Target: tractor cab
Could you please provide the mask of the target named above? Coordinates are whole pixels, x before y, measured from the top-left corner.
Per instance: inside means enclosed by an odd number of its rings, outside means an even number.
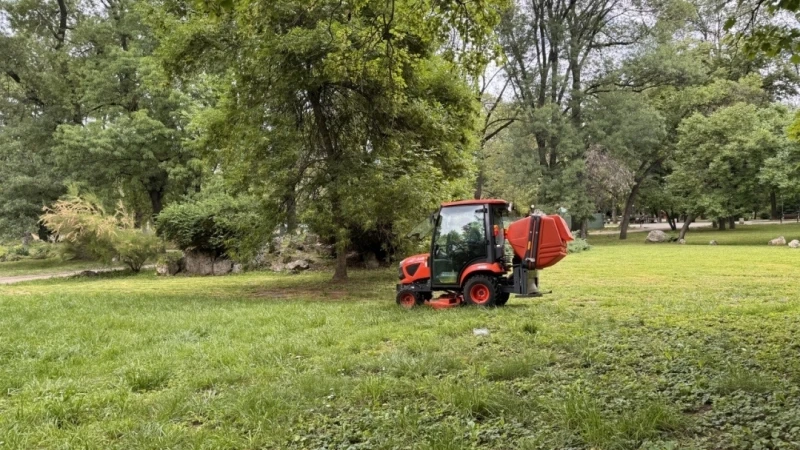
[[[549,232],[557,239],[551,239],[558,247],[548,262],[552,265],[566,255],[566,242],[573,239],[564,222],[559,216],[533,216],[507,224],[503,221],[509,217],[509,202],[497,199],[485,199],[445,203],[413,234],[422,235],[421,230],[426,227],[431,236],[430,252],[407,258],[400,262],[397,302],[406,307],[427,303],[435,307],[451,307],[463,303],[485,306],[504,305],[512,293],[523,296],[540,296],[534,254],[541,239],[544,223],[555,225]],[[445,291],[438,299],[432,300],[434,291]]]

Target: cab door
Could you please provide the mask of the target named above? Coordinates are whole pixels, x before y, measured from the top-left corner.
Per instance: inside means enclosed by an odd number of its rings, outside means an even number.
[[[487,209],[485,205],[459,205],[442,207],[435,232],[433,238],[431,256],[432,274],[431,280],[434,287],[457,287],[460,273],[470,264],[487,260],[490,247],[487,234]]]

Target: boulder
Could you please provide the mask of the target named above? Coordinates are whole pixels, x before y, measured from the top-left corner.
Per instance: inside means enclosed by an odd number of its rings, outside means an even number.
[[[238,263],[237,263],[233,265],[232,269],[232,273],[242,273],[243,271],[243,265]]]
[[[686,240],[684,239],[680,239],[678,242],[679,244],[684,245],[686,242]]]
[[[375,254],[373,253],[367,253],[364,257],[364,263],[366,268],[369,269],[377,269],[381,266]]]
[[[295,260],[285,265],[286,269],[295,272],[306,270],[310,268],[310,265],[308,261],[301,259],[299,260]]]
[[[233,262],[229,259],[216,259],[213,263],[213,270],[212,275],[224,275],[228,274],[232,271],[233,267]]]
[[[648,233],[646,240],[647,243],[657,243],[664,242],[668,240],[668,236],[663,231],[659,230],[653,230]]]
[[[156,264],[156,271],[157,275],[162,276],[171,276],[176,274],[181,271],[182,260],[170,260],[166,261],[161,261]]]
[[[789,242],[788,246],[791,248],[800,248],[800,240],[795,239],[790,242]]]
[[[718,242],[715,240],[711,240],[709,243],[709,245],[718,245]]]
[[[778,238],[773,239],[769,241],[768,245],[779,246],[781,246],[786,245],[786,241],[784,237],[783,236],[779,236]]]
[[[214,256],[205,253],[194,251],[187,251],[184,258],[185,264],[185,271],[190,274],[197,275],[212,275],[214,272]]]

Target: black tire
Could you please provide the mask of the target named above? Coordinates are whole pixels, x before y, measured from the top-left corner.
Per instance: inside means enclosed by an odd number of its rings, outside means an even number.
[[[504,306],[508,301],[510,297],[510,293],[506,293],[504,292],[499,294],[496,301],[496,305],[499,306]]]
[[[396,299],[396,303],[400,306],[404,308],[409,309],[413,308],[424,303],[422,296],[418,293],[414,291],[407,289],[403,289],[397,292]]]
[[[463,292],[464,300],[467,305],[489,307],[498,305],[498,300],[501,293],[496,278],[485,275],[476,275],[469,278],[465,284]]]

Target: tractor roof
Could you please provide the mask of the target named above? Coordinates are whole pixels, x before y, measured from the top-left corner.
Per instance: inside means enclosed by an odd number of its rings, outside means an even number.
[[[500,199],[477,199],[475,200],[465,200],[450,202],[446,202],[441,204],[442,207],[454,206],[465,205],[482,205],[486,204],[503,205],[507,205],[508,203],[507,201]]]

